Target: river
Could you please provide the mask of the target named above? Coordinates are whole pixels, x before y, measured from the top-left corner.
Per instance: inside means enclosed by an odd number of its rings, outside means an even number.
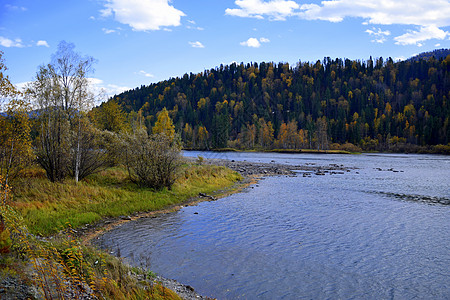
[[[450,157],[433,155],[367,154],[359,155],[185,152],[186,156],[198,156],[255,162],[272,162],[296,165],[326,166],[336,164],[345,166],[350,171],[332,175],[292,176],[267,177],[240,193],[212,202],[202,202],[196,206],[186,207],[177,212],[127,223],[106,233],[98,240],[98,244],[115,252],[120,248],[120,255],[133,264],[146,267],[159,274],[192,286],[198,293],[220,299],[450,299],[450,205],[442,205],[450,200]]]

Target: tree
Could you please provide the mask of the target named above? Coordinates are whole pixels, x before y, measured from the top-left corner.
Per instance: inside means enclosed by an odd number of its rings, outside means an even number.
[[[197,131],[197,146],[201,149],[209,149],[208,140],[209,136],[209,133],[206,128],[207,127],[200,125],[196,131]]]
[[[112,164],[113,158],[110,154],[110,146],[104,144],[109,142],[107,137],[103,136],[108,132],[103,132],[93,127],[93,126],[86,117],[82,118],[77,118],[74,125],[79,129],[70,133],[73,135],[72,140],[77,140],[77,148],[73,147],[71,149],[72,153],[70,153],[71,161],[69,168],[69,175],[73,176],[76,180],[81,180],[87,176],[96,172]]]
[[[92,104],[94,97],[90,89],[90,84],[87,76],[92,70],[94,59],[88,56],[82,57],[79,53],[75,52],[73,44],[62,41],[58,46],[57,52],[53,55],[50,64],[40,66],[39,70],[36,75],[36,80],[28,86],[27,93],[33,97],[39,109],[40,133],[37,142],[37,161],[45,170],[48,178],[52,181],[62,181],[70,169],[71,155],[75,156],[75,168],[74,177],[77,182],[79,177],[81,143],[82,127],[80,122],[76,122]],[[71,130],[77,132],[77,134],[71,134]]]
[[[8,186],[10,180],[15,178],[23,168],[24,168],[31,162],[32,154],[29,117],[28,115],[30,108],[27,101],[17,98],[22,95],[15,88],[11,83],[8,76],[3,73],[7,70],[3,58],[3,54],[0,50],[0,98],[8,101],[5,114],[0,115],[0,175],[2,175],[2,182],[0,182],[1,186]]]
[[[192,127],[191,127],[189,123],[186,123],[183,129],[182,136],[185,148],[191,149],[195,146],[194,131]]]
[[[0,50],[0,100],[6,99],[8,102],[6,106],[6,114],[0,114],[0,204],[0,208],[6,208],[9,190],[9,183],[31,160],[32,151],[31,150],[30,127],[28,115],[28,105],[26,101],[17,98],[20,94],[11,83],[8,76],[3,73],[7,70],[3,58],[3,54]],[[5,215],[0,212],[0,254],[9,251],[10,243],[10,233],[5,227]]]
[[[153,134],[160,134],[164,135],[168,137],[170,141],[174,141],[173,140],[175,136],[175,127],[173,124],[172,120],[169,115],[169,114],[165,107],[164,109],[157,114],[157,120],[152,130]]]
[[[4,52],[0,51],[0,100],[2,100],[1,105],[5,99],[8,98],[14,97],[16,96],[18,92],[10,81],[8,76],[4,73],[7,69],[6,65],[4,64],[3,53]]]
[[[278,136],[278,142],[280,147],[286,149],[294,149],[299,147],[300,145],[300,138],[297,131],[297,123],[294,119],[287,124],[283,122],[280,127],[279,133]]]
[[[30,164],[32,159],[32,152],[30,132],[29,110],[29,106],[26,101],[19,99],[11,99],[6,106],[7,107],[6,114],[0,116],[0,128],[2,129],[0,132],[0,173],[3,177],[5,185],[8,185],[10,180],[15,178],[19,173],[19,172]]]
[[[320,150],[327,150],[328,148],[328,140],[327,125],[327,121],[325,116],[317,119],[316,126],[316,131],[315,133],[317,141],[317,149]]]
[[[273,142],[274,136],[274,130],[271,121],[267,122],[262,118],[260,118],[259,121],[260,126],[259,131],[258,138],[260,146],[264,148],[270,147]]]
[[[107,130],[113,132],[118,133],[123,130],[127,129],[126,117],[126,113],[122,109],[120,105],[114,100],[111,100],[104,103],[90,111],[89,115],[94,124],[101,130]]]
[[[228,114],[220,114],[218,115],[214,115],[213,119],[212,120],[212,143],[214,148],[223,148],[227,147],[227,143],[229,136],[230,121],[229,118]]]

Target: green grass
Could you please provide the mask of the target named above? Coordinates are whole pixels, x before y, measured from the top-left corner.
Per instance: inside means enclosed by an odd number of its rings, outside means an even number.
[[[22,213],[26,224],[32,233],[36,234],[47,235],[53,234],[66,227],[68,223],[74,228],[99,221],[105,218],[116,217],[141,212],[153,211],[163,209],[173,205],[182,203],[202,192],[207,193],[230,186],[241,178],[239,174],[223,167],[204,165],[186,165],[180,169],[179,177],[171,190],[154,191],[150,189],[143,188],[131,182],[127,178],[126,170],[119,168],[112,168],[91,176],[80,182],[76,183],[72,180],[68,180],[62,183],[52,183],[42,176],[34,176],[21,179],[13,190],[14,197],[13,206]]]

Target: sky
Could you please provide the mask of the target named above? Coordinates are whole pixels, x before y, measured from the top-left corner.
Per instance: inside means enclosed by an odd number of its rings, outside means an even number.
[[[10,81],[20,87],[34,78],[39,66],[50,62],[51,55],[56,52],[58,43],[64,41],[75,44],[75,51],[96,58],[95,72],[89,75],[96,89],[102,89],[110,96],[126,90],[190,73],[197,73],[234,62],[287,62],[294,66],[298,61],[315,62],[325,57],[367,60],[370,56],[387,58],[391,57],[395,60],[404,59],[425,51],[450,47],[450,0],[267,0],[66,0],[62,1],[38,0],[0,0],[0,45]]]

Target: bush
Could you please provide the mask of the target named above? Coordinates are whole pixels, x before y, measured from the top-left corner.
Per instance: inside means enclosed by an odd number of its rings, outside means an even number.
[[[123,149],[125,150],[123,159],[128,171],[131,180],[143,186],[158,190],[166,187],[170,190],[176,179],[176,174],[181,162],[181,149],[180,145],[169,137],[163,134],[154,134],[149,137],[145,130],[140,130],[133,134],[128,134],[124,135],[122,141],[124,144]]]

